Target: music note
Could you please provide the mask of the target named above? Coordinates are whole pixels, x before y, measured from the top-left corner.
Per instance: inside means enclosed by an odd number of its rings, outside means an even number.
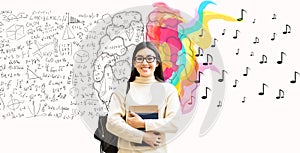
[[[224,80],[224,72],[227,73],[227,71],[223,70],[222,71],[222,78],[217,80],[220,82],[223,82]]]
[[[294,73],[294,80],[290,81],[292,83],[296,83],[296,74],[300,75],[296,70]]]
[[[256,21],[256,19],[254,19],[252,23],[254,24]]]
[[[237,30],[236,31],[235,36],[232,37],[235,39],[236,39],[238,35],[237,33],[241,31]]]
[[[286,55],[284,52],[281,52],[281,60],[276,62],[279,64],[282,64],[283,60],[283,55],[287,56]]]
[[[275,15],[274,13],[272,19],[276,19],[277,15],[276,17],[276,13]]]
[[[255,37],[255,41],[253,42],[254,44],[259,43],[259,38],[257,37]]]
[[[284,98],[284,91],[281,89],[279,89],[279,96],[276,97],[276,99]]]
[[[200,97],[203,99],[206,99],[207,97],[207,90],[210,90],[211,92],[211,89],[207,87],[206,88],[206,92],[205,96]]]
[[[226,35],[225,34],[226,29],[223,29],[222,35]]]
[[[246,67],[246,73],[243,74],[243,76],[247,76],[248,74],[248,70],[250,70],[250,68],[248,67]]]
[[[204,51],[203,50],[201,47],[198,47],[198,53],[194,56],[198,57],[199,55],[202,56],[203,56]],[[202,53],[199,52],[203,51],[202,52]]]
[[[207,62],[203,63],[203,65],[209,65],[207,64],[211,65],[213,61],[213,57],[209,54],[207,54]],[[209,62],[209,56],[211,60],[211,62]]]
[[[192,93],[190,99],[190,101],[186,104],[191,105],[195,102],[196,98]],[[197,89],[196,88],[191,91],[192,92],[193,92]]]
[[[262,61],[259,62],[260,64],[267,63],[267,56],[266,55],[262,55]]]
[[[291,33],[291,29],[290,25],[286,24],[286,30],[282,33],[284,34]],[[289,28],[289,32],[288,30]]]
[[[236,54],[237,56],[239,54],[239,50],[240,50],[238,47]]]
[[[242,21],[243,19],[243,12],[246,12],[247,14],[246,10],[242,9],[241,10],[241,17],[236,20],[238,21]]]
[[[232,86],[234,87],[238,86],[237,85],[238,80],[235,80],[235,84]]]
[[[222,107],[222,101],[219,101],[219,105],[218,103],[217,107]]]
[[[263,85],[263,91],[258,93],[260,95],[264,95],[264,91],[265,87],[264,89],[265,86],[268,87],[264,82]]]
[[[246,98],[244,95],[242,103],[244,103]]]
[[[203,29],[201,29],[201,33],[200,31],[199,37],[203,37]]]
[[[254,56],[254,52],[252,51],[250,55],[250,56]]]
[[[198,73],[198,80],[193,81],[196,83],[200,83],[200,78],[201,74],[203,74],[200,70]]]
[[[211,47],[215,47],[216,46],[216,42],[217,40],[218,39],[214,38],[213,43],[211,46]]]
[[[275,39],[275,35],[278,35],[275,33],[273,33],[273,37],[271,39],[273,42]]]

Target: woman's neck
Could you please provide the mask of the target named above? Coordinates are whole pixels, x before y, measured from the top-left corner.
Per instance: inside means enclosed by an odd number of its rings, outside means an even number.
[[[135,80],[134,81],[134,82],[139,83],[143,83],[147,84],[148,83],[152,83],[157,82],[157,81],[154,76],[142,77],[136,76]]]

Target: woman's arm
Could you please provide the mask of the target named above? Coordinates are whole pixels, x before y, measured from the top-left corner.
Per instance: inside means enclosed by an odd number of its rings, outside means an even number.
[[[106,126],[108,131],[116,135],[121,138],[131,142],[140,143],[142,143],[143,138],[145,133],[144,132],[134,128],[127,124],[123,118],[121,117],[124,116],[125,116],[125,111],[124,100],[124,96],[122,96],[120,92],[115,92],[112,96],[109,108],[108,118]]]

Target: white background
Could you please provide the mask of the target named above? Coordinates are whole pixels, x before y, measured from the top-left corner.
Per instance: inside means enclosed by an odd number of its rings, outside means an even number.
[[[216,153],[222,152],[241,153],[265,152],[280,153],[284,152],[293,153],[300,152],[299,144],[300,140],[299,105],[300,75],[296,84],[289,83],[294,77],[294,71],[300,72],[300,65],[298,59],[300,54],[298,44],[299,36],[298,11],[296,1],[289,0],[281,1],[242,0],[238,1],[228,0],[215,0],[216,5],[210,5],[205,9],[239,18],[241,8],[248,11],[244,15],[245,21],[240,23],[226,22],[220,20],[212,21],[209,26],[212,35],[218,38],[218,47],[224,63],[224,67],[229,74],[225,76],[226,85],[226,92],[220,116],[211,130],[205,136],[199,137],[201,121],[205,112],[204,108],[208,105],[209,99],[199,104],[198,112],[189,126],[176,140],[169,144],[170,153],[191,152]],[[99,152],[99,142],[93,138],[93,134],[88,130],[80,119],[74,120],[68,120],[32,118],[13,120],[0,120],[0,153],[28,152],[35,153],[42,153],[84,152],[95,153]],[[94,1],[90,0],[78,1],[65,0],[39,1],[35,0],[25,1],[9,1],[1,2],[0,9],[25,10],[51,10],[56,11],[113,13],[131,7],[151,4],[159,1],[149,0],[124,0]],[[192,0],[164,0],[170,7],[178,9],[193,16],[195,10],[202,1]],[[277,65],[276,61],[280,59],[280,51],[287,53],[283,65]],[[262,65],[258,63],[262,54],[268,54],[268,64]],[[269,84],[265,96],[257,96],[262,89],[262,83]],[[278,89],[284,89],[286,98],[279,100],[275,98],[278,94]],[[292,28],[291,34],[281,35],[285,28],[285,24],[289,24]],[[242,76],[246,66],[252,67],[247,78]],[[279,34],[274,42],[269,41],[274,31]],[[232,39],[237,28],[241,31],[238,39]],[[252,42],[256,36],[260,37],[260,43],[255,46]],[[238,88],[232,88],[235,79],[239,80]],[[236,49],[240,47],[240,55],[235,55]],[[226,29],[226,34],[221,37],[222,29]],[[271,19],[274,13],[278,16],[276,20]],[[242,104],[243,96],[247,97],[246,102]],[[254,57],[249,56],[252,51],[256,52]],[[251,23],[256,18],[256,23]],[[204,91],[204,87],[199,90]]]

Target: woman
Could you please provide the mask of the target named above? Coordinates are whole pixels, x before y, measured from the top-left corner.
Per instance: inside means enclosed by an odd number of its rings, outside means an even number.
[[[121,86],[113,93],[109,107],[108,120],[106,126],[109,131],[119,137],[118,144],[119,153],[167,153],[165,133],[174,133],[178,130],[175,121],[178,119],[175,119],[180,108],[178,93],[174,86],[168,83],[165,83],[162,68],[162,63],[161,58],[157,49],[151,42],[142,42],[135,47],[132,59],[132,70],[128,85]],[[132,105],[149,105],[155,103],[158,107],[158,119],[142,119],[137,113],[128,111],[128,108]],[[126,93],[126,89],[129,84],[130,89],[128,93]],[[123,119],[126,114],[128,115],[126,121]],[[135,145],[145,143],[149,145],[145,145]],[[161,96],[163,100],[158,100]],[[141,128],[145,130],[140,130]]]

